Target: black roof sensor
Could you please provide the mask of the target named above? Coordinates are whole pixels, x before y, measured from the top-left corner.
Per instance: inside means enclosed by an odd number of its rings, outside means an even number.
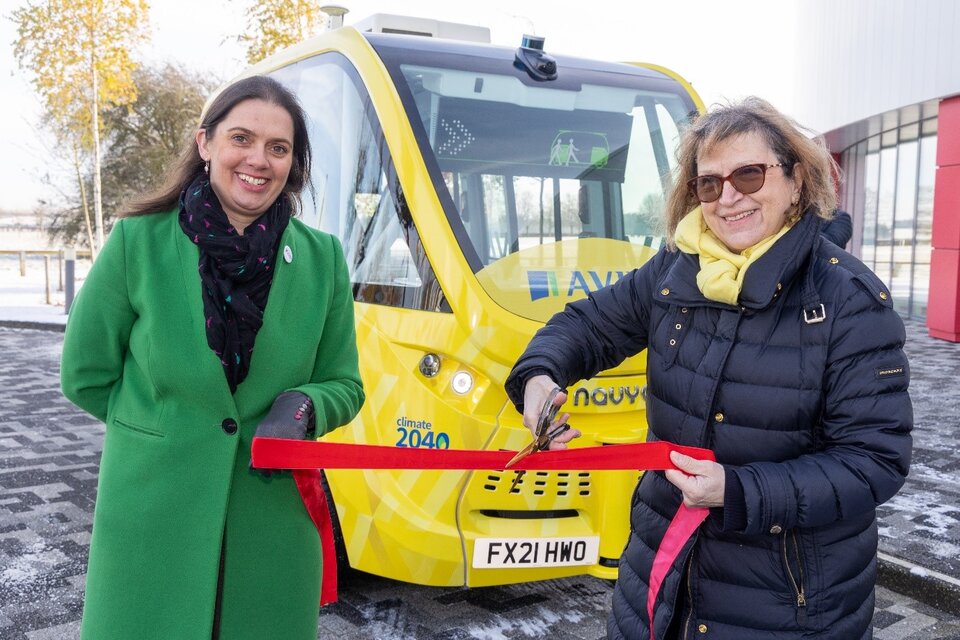
[[[549,81],[557,78],[557,64],[555,59],[543,52],[545,38],[523,34],[521,46],[517,49],[514,64],[519,68],[525,69],[532,78],[539,81]]]

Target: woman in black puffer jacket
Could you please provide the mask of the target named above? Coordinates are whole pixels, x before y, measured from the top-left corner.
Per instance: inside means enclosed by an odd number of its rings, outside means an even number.
[[[715,452],[717,463],[671,454],[677,470],[644,473],[632,500],[631,535],[622,557],[608,630],[610,638],[751,640],[808,638],[850,640],[871,638],[878,533],[875,509],[901,488],[909,468],[912,418],[903,327],[886,286],[858,260],[819,236],[820,224],[835,208],[831,158],[823,146],[763,100],[751,98],[700,117],[683,135],[675,185],[667,206],[668,246],[640,269],[556,315],[533,339],[507,380],[507,391],[531,426],[552,387],[564,387],[613,366],[647,348],[649,439],[707,448]],[[653,601],[653,623],[646,612],[651,568],[669,523],[680,504],[710,508],[710,514],[672,563]]]

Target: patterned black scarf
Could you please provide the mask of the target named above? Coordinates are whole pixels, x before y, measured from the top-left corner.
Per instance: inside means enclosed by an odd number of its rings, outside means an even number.
[[[248,374],[256,335],[262,325],[263,315],[272,281],[279,240],[289,221],[291,209],[288,198],[283,194],[260,217],[245,228],[243,235],[239,235],[226,216],[206,176],[201,175],[181,194],[179,220],[182,229],[200,251],[199,269],[208,344],[221,361],[232,394]]]

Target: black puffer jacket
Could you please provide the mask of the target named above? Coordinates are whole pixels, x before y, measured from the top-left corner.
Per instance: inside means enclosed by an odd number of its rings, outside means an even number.
[[[654,633],[663,640],[669,627],[687,629],[689,638],[734,640],[811,638],[852,640],[870,637],[876,573],[877,530],[875,508],[899,491],[909,468],[912,420],[903,325],[883,284],[858,260],[818,236],[819,219],[808,213],[747,271],[738,307],[705,300],[695,283],[699,257],[666,250],[612,286],[567,307],[538,332],[507,381],[508,394],[520,407],[525,380],[545,372],[563,386],[591,376],[648,347],[648,415],[650,438],[713,449],[727,476],[727,508],[714,510],[681,553],[664,582],[656,602]],[[681,496],[659,471],[643,475],[633,498],[630,539],[622,557],[608,630],[611,638],[649,638],[647,586],[655,553]]]

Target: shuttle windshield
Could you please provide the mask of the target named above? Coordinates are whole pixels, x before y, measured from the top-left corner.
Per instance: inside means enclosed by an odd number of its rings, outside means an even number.
[[[663,243],[662,213],[680,131],[696,107],[678,82],[664,75],[638,67],[558,58],[559,76],[555,82],[538,82],[513,65],[513,50],[465,47],[455,55],[393,48],[387,39],[377,47],[396,83],[447,215],[465,257],[485,290],[497,302],[516,314],[544,321],[567,302],[614,281],[649,258]]]

